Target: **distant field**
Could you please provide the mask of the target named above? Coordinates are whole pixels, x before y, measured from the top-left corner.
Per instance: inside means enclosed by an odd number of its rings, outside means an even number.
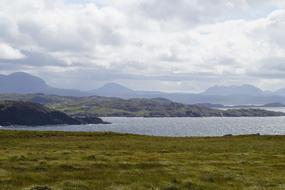
[[[57,190],[95,190],[99,189],[130,190],[155,189],[160,190],[174,190],[178,189],[193,190],[264,190],[285,190],[285,136],[253,136],[210,138],[171,138],[113,134],[109,133],[76,133],[54,132],[28,132],[0,131],[0,190],[16,190],[29,189],[46,190],[50,189]],[[35,185],[48,185],[44,188],[36,187]]]

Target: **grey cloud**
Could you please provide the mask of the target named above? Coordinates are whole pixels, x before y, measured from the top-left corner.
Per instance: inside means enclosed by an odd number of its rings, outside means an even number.
[[[0,41],[12,47],[26,55],[26,58],[15,60],[0,60],[1,72],[25,70],[32,70],[38,73],[43,73],[47,80],[51,80],[53,84],[72,85],[76,86],[83,82],[86,87],[96,82],[123,80],[136,82],[144,80],[146,85],[149,81],[169,82],[173,83],[178,82],[189,81],[197,84],[213,82],[246,82],[250,77],[255,79],[279,77],[284,79],[282,61],[275,58],[284,52],[285,42],[283,37],[284,25],[284,13],[274,11],[274,14],[270,14],[274,9],[281,8],[274,5],[274,1],[256,0],[197,0],[150,0],[130,1],[122,0],[110,1],[99,7],[94,4],[66,4],[59,0],[59,4],[49,1],[36,0],[14,1],[10,5],[8,0],[3,0],[0,4]],[[67,77],[59,80],[54,75],[62,75]],[[135,8],[128,4],[137,4]],[[121,5],[116,6],[114,2]],[[41,11],[37,10],[38,6]]]
[[[70,71],[66,74],[70,76],[75,76],[81,80],[90,81],[106,81],[127,80],[131,80],[135,81],[140,80],[150,81],[148,80],[165,81],[173,82],[182,81],[190,81],[213,80],[218,81],[221,77],[216,75],[212,73],[204,72],[198,72],[187,74],[178,74],[174,75],[172,74],[166,75],[168,74],[154,75],[146,75],[125,73],[121,70],[113,70],[105,69],[98,67],[93,67],[92,69],[90,68],[77,68],[76,70]],[[229,79],[231,78],[236,80],[237,79],[241,77],[237,75],[228,74],[223,76],[223,79]]]
[[[3,73],[9,72],[24,71],[28,68],[24,65],[15,64],[11,64],[10,62],[2,60],[0,60],[0,64],[1,72],[5,72]]]
[[[79,51],[84,50],[85,44],[80,38],[80,35],[75,33],[74,29],[70,28],[71,31],[61,31],[61,27],[65,27],[63,26],[56,25],[55,28],[49,28],[44,24],[46,23],[41,23],[38,21],[25,20],[18,23],[19,28],[20,32],[21,32],[30,38],[36,46],[41,47],[48,50],[49,51]],[[84,36],[84,34],[81,35]]]
[[[0,14],[0,29],[1,27],[0,34],[0,39],[3,41],[10,41],[10,42],[14,40],[15,40],[15,35],[17,35],[17,26],[14,22],[13,24],[13,20],[6,17]]]
[[[267,58],[261,61],[262,66],[263,64],[263,69],[268,71],[272,71],[285,72],[285,57],[271,57]]]
[[[259,41],[263,40],[264,41],[269,41],[269,43],[276,45],[284,49],[285,49],[285,41],[283,32],[285,29],[285,10],[283,9],[274,12],[267,17],[261,20],[260,21],[260,22],[252,31],[248,33],[249,36],[254,39]]]
[[[172,62],[179,62],[183,61],[175,52],[171,51],[167,52],[169,53],[163,53],[159,56],[159,60],[161,61]]]
[[[48,54],[37,52],[31,52],[25,51],[27,52],[23,52],[26,58],[14,60],[6,60],[0,59],[0,65],[1,69],[10,68],[16,68],[18,67],[24,69],[22,68],[32,67],[36,67],[53,66],[62,67],[67,66],[65,62],[57,59]]]
[[[117,33],[115,32],[117,31],[109,27],[101,27],[101,34],[99,40],[100,38],[100,44],[105,45],[118,46],[122,44],[123,44],[123,40],[121,36]]]
[[[277,8],[271,1],[267,1],[263,0],[259,1],[245,0],[246,1],[232,0],[198,0],[200,1],[192,0],[176,0],[175,2],[172,0],[150,0],[148,1],[144,1],[141,5],[141,11],[147,16],[158,19],[166,21],[166,22],[170,19],[175,19],[182,20],[191,26],[208,23],[233,19],[243,19],[254,18],[258,16],[264,16],[264,12],[270,13],[273,10]],[[252,10],[253,6],[255,9],[254,13]]]
[[[269,57],[259,61],[258,67],[248,72],[248,76],[249,75],[259,78],[268,79],[285,79],[285,57]]]

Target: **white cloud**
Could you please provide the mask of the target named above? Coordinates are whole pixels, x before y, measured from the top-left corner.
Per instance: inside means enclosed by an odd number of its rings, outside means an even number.
[[[170,90],[181,89],[185,81],[178,76],[184,75],[195,76],[199,75],[204,77],[198,80],[191,79],[198,87],[210,85],[209,78],[216,78],[210,82],[224,83],[226,77],[229,83],[235,82],[244,83],[249,82],[260,85],[260,81],[270,78],[278,69],[284,57],[285,43],[283,33],[285,27],[284,4],[276,0],[267,1],[263,0],[203,0],[199,1],[193,0],[133,0],[83,1],[57,0],[53,1],[45,0],[0,0],[0,59],[17,59],[24,58],[23,51],[28,56],[19,69],[25,67],[34,73],[41,72],[44,65],[46,73],[55,72],[73,71],[81,68],[82,72],[89,70],[100,73],[100,69],[121,74],[116,76],[144,75],[146,77],[156,77],[163,81],[157,84],[166,84],[162,89],[169,88]],[[45,58],[42,64],[38,58],[31,58],[36,55],[40,55]],[[267,83],[269,88],[276,79]],[[88,82],[92,84],[91,77]],[[175,77],[176,81],[170,82]],[[48,67],[48,59],[51,63]],[[81,74],[77,73],[79,79]],[[283,73],[282,69],[278,74]]]
[[[0,59],[8,60],[21,59],[25,57],[26,56],[19,51],[20,50],[15,49],[12,47],[6,44],[2,43],[0,43]]]

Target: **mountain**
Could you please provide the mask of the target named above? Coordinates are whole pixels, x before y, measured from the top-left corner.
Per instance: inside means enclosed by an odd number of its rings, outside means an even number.
[[[252,85],[230,86],[214,86],[201,93],[170,93],[155,91],[141,91],[133,90],[122,85],[114,83],[109,83],[97,89],[90,91],[85,91],[55,88],[48,85],[45,81],[38,77],[36,77],[26,73],[14,73],[10,75],[0,75],[0,93],[16,93],[21,94],[36,93],[40,93],[52,95],[82,97],[97,95],[98,96],[115,97],[124,99],[137,98],[159,98],[157,97],[168,99],[175,102],[186,104],[201,104],[206,103],[228,105],[261,105],[274,102],[279,102],[285,105],[285,90],[280,89],[280,90],[273,93],[271,92],[264,91]]]
[[[6,92],[13,93],[29,93],[44,92],[48,90],[49,86],[41,79],[37,77],[30,75],[26,73],[21,72],[17,72],[6,76],[4,75],[3,74],[0,78],[0,92],[3,93],[8,93]]]
[[[40,104],[28,102],[16,101],[5,101],[0,103],[0,125],[4,126],[17,125],[33,126],[44,125],[55,125],[60,124],[75,125],[93,123],[91,124],[103,123],[103,121],[99,118],[92,117],[88,117],[74,118],[62,112],[53,110],[46,107]]]
[[[123,98],[123,99],[136,98],[154,98],[159,97],[168,99],[172,101],[181,103],[186,104],[201,104],[208,103],[212,104],[231,105],[261,105],[269,103],[276,102],[285,103],[285,96],[279,96],[267,91],[263,91],[256,87],[251,85],[231,86],[215,86],[210,88],[204,92],[198,94],[190,93],[169,93],[154,91],[138,91],[132,90],[121,85],[115,84],[113,83],[112,85],[108,85],[93,91],[92,90],[92,94],[101,96]],[[105,90],[99,90],[103,88]],[[117,90],[112,90],[112,88],[115,89]]]
[[[250,85],[244,84],[246,85],[234,86],[214,86],[209,88],[204,92],[201,94],[206,95],[222,96],[237,95],[242,95],[257,96],[264,95],[265,93],[265,92],[258,88],[252,85]]]
[[[76,96],[82,96],[91,95],[86,92],[84,92],[77,90],[73,90],[54,88],[47,85],[45,81],[38,77],[22,72],[16,72],[18,73],[13,73],[9,75],[0,75],[0,93],[17,93],[21,94],[34,93],[40,93],[51,94],[67,96],[69,95]]]
[[[125,97],[136,94],[136,92],[135,91],[128,88],[122,85],[115,83],[108,83],[103,86],[95,90],[90,91],[90,93],[103,96],[116,97],[121,96]]]

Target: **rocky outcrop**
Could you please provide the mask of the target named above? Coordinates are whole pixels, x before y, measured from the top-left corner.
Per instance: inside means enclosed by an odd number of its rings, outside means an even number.
[[[105,123],[99,118],[83,118],[85,117],[79,118],[73,118],[62,112],[49,109],[40,104],[27,102],[17,101],[4,101],[0,103],[0,126],[21,125],[31,126],[48,125],[60,125],[58,124],[74,125],[94,123],[94,124]]]
[[[92,116],[82,116],[84,117],[80,116],[82,117],[76,117],[74,118],[78,120],[82,123],[80,124],[109,124],[111,123],[107,122],[104,121],[100,118]]]

